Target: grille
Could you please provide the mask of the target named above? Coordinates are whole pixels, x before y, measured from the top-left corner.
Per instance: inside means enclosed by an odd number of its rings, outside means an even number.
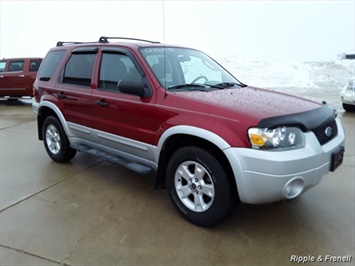
[[[312,131],[316,136],[320,144],[323,145],[325,144],[335,137],[338,133],[337,125],[335,120],[331,121],[318,127],[312,130]],[[327,136],[326,131],[327,131],[329,136]],[[328,127],[331,129],[330,131],[328,128]],[[331,134],[328,133],[332,132],[331,133]]]

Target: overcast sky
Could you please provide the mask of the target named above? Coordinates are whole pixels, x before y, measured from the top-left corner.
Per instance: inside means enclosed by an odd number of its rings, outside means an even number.
[[[101,36],[120,36],[140,38],[187,46],[202,50],[216,58],[235,56],[237,58],[249,60],[292,59],[303,61],[330,60],[335,59],[338,53],[354,50],[355,42],[355,0],[333,1],[316,0],[312,1],[301,0],[295,1],[288,0],[280,1],[173,1],[169,0],[141,1],[38,1],[0,0],[0,58],[36,56],[44,57],[50,47],[54,47],[57,41],[95,41]]]

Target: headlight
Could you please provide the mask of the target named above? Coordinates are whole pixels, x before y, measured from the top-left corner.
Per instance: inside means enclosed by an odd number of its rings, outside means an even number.
[[[248,133],[249,139],[253,148],[258,149],[280,150],[295,149],[304,147],[305,143],[303,132],[299,128],[293,127],[287,127],[278,127],[273,129],[263,128],[249,128]]]

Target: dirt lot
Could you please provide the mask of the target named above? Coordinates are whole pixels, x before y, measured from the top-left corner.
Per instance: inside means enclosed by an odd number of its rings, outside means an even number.
[[[315,99],[328,101],[338,109],[338,114],[344,125],[347,137],[345,159],[343,165],[317,186],[294,200],[280,203],[254,206],[241,204],[231,219],[217,227],[210,229],[199,228],[185,221],[173,208],[165,191],[154,191],[154,177],[137,174],[80,152],[69,164],[59,164],[52,162],[45,152],[42,142],[38,141],[35,116],[32,112],[30,100],[14,102],[0,101],[0,169],[1,185],[0,238],[0,265],[208,265],[298,265],[296,261],[306,256],[308,260],[316,260],[306,265],[353,265],[355,259],[354,248],[354,150],[355,113],[344,113],[339,102],[339,90],[330,86],[322,90],[310,91],[301,96],[309,96]],[[334,263],[328,255],[333,256],[353,256],[340,258],[348,261]],[[295,88],[293,92],[302,91]]]

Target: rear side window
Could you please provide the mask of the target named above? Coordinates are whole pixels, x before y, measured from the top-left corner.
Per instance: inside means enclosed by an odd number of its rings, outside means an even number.
[[[65,50],[55,50],[57,51],[53,51],[49,52],[43,61],[39,70],[38,75],[39,80],[46,81],[50,80],[54,73],[59,63],[60,63],[64,56],[66,52]]]
[[[32,59],[31,61],[30,59],[30,64],[29,71],[32,72],[38,71],[40,65],[42,61],[42,59]]]
[[[96,54],[92,53],[79,53],[77,54],[72,54],[70,58],[65,67],[63,75],[63,83],[89,87],[91,86],[91,80]]]
[[[9,63],[9,67],[8,72],[11,72],[22,71],[24,67],[24,60],[19,60],[17,61],[10,61]]]
[[[0,72],[4,72],[6,68],[6,61],[0,61]]]

